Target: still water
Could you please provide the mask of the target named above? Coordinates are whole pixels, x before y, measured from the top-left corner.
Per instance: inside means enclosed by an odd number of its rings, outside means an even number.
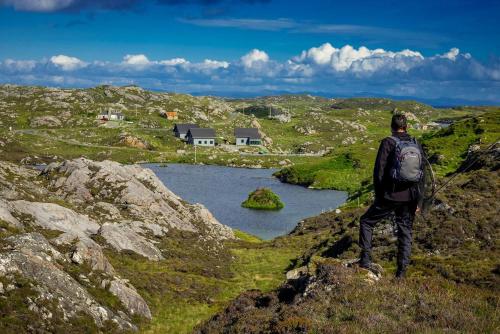
[[[165,167],[158,164],[148,164],[144,166],[153,170],[169,189],[187,201],[193,203],[203,203],[220,222],[229,226],[258,236],[264,239],[269,239],[290,232],[300,220],[334,209],[346,201],[347,196],[345,192],[330,190],[313,190],[299,186],[282,183],[272,176],[276,169],[250,169],[203,165],[175,164],[169,164]],[[285,204],[285,208],[279,211],[261,211],[242,208],[241,203],[247,198],[248,194],[259,187],[268,187],[278,194]]]

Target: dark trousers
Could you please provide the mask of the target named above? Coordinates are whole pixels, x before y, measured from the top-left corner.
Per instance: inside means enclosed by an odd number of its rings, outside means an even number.
[[[360,262],[363,264],[369,264],[371,260],[372,240],[373,230],[376,224],[381,220],[388,217],[393,213],[395,214],[395,220],[397,228],[398,246],[397,264],[400,271],[404,271],[409,263],[411,253],[412,235],[412,227],[417,205],[417,201],[405,202],[398,202],[385,200],[376,200],[372,205],[360,219],[360,225],[359,244],[361,248],[361,257]]]

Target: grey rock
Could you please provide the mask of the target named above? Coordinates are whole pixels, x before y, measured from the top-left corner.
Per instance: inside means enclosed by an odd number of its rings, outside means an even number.
[[[101,271],[110,275],[114,275],[115,271],[113,267],[109,262],[104,254],[100,245],[88,237],[67,232],[51,240],[54,243],[58,245],[73,245],[68,255],[69,260],[76,264],[80,265],[84,263],[88,264],[92,270],[96,270]]]
[[[126,284],[125,280],[115,279],[109,283],[109,291],[119,299],[131,315],[139,315],[148,319],[152,318],[151,312],[147,304],[144,300],[132,286]]]
[[[33,217],[33,222],[42,228],[60,231],[70,233],[82,237],[92,234],[96,234],[100,226],[86,216],[79,214],[74,211],[53,203],[31,202],[23,200],[10,202],[12,207],[16,212],[29,215]]]
[[[95,322],[98,326],[102,326],[106,320],[111,320],[117,322],[121,327],[130,329],[135,327],[127,319],[123,319],[101,305],[77,282],[70,276],[53,263],[45,260],[38,256],[29,255],[18,251],[12,251],[5,253],[0,253],[0,275],[16,274],[20,274],[35,282],[37,290],[40,292],[41,297],[50,300],[54,299],[58,302],[66,317],[72,317],[81,312],[85,313],[92,317]]]
[[[8,202],[4,201],[0,198],[0,219],[8,224],[12,227],[14,227],[20,229],[23,227],[21,223],[12,215],[10,211],[12,209]]]
[[[303,276],[309,273],[309,270],[307,266],[304,266],[294,269],[291,270],[286,273],[286,279],[289,280],[293,280],[298,279]]]
[[[5,239],[5,241],[13,246],[13,248],[24,254],[32,256],[37,256],[41,257],[45,260],[50,262],[54,260],[63,260],[64,258],[60,252],[53,248],[43,235],[37,232],[28,233],[12,236]]]
[[[112,246],[119,251],[124,250],[129,250],[141,255],[151,260],[157,261],[163,259],[161,252],[153,243],[141,234],[137,233],[138,229],[145,233],[147,230],[140,228],[137,224],[123,223],[104,223],[98,233]]]

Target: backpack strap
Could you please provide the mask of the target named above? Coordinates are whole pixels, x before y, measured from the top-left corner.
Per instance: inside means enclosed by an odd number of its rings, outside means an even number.
[[[395,136],[389,136],[391,137],[387,137],[393,139],[397,145],[400,141],[401,143],[401,139]]]

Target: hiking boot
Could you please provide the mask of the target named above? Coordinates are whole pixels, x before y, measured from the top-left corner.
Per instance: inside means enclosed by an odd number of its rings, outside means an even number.
[[[406,277],[406,269],[399,269],[396,271],[395,278],[398,280],[404,280]]]

